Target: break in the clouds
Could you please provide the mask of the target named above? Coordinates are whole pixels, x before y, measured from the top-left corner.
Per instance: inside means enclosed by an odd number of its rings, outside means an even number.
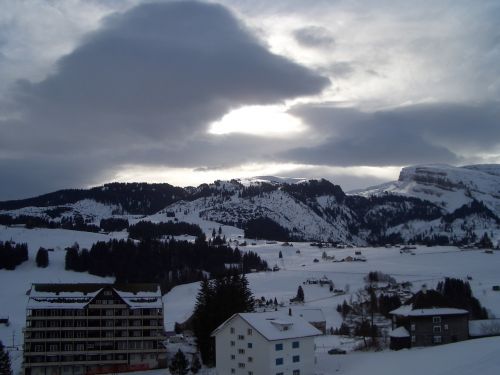
[[[396,177],[398,168],[403,165],[432,162],[458,164],[500,161],[500,41],[500,2],[492,0],[477,2],[449,0],[411,3],[380,0],[367,2],[280,0],[149,1],[130,0],[118,1],[81,0],[31,3],[5,0],[0,13],[0,176],[0,199],[14,198],[66,187],[78,187],[115,180],[140,179],[181,183],[189,172],[189,181],[207,182],[213,177],[232,178],[251,173],[333,178],[335,182],[353,188]]]
[[[43,179],[37,174],[30,174],[31,165],[54,171],[60,170],[67,187],[81,184],[82,180],[92,181],[98,176],[123,164],[136,162],[133,157],[139,155],[146,165],[149,151],[153,162],[162,154],[164,165],[172,165],[169,154],[185,153],[188,160],[190,151],[185,146],[186,142],[206,132],[210,123],[221,117],[231,109],[246,105],[274,103],[299,96],[317,94],[330,83],[328,79],[283,57],[271,53],[232,13],[222,6],[195,2],[176,2],[142,5],[108,18],[101,28],[87,36],[81,45],[58,61],[55,72],[39,83],[18,82],[13,90],[9,109],[18,116],[0,123],[1,145],[4,156],[3,170],[12,168],[11,174],[23,176],[22,182],[31,186],[43,183],[54,188],[62,185],[60,179]],[[2,184],[1,196],[8,197],[13,187]],[[74,168],[59,168],[73,161]],[[11,178],[14,186],[20,179]]]

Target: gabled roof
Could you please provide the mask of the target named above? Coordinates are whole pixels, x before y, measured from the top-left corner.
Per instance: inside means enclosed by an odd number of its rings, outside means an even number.
[[[422,308],[413,309],[413,305],[411,304],[409,305],[404,305],[390,312],[391,315],[395,315],[407,317],[432,316],[458,315],[465,315],[470,313],[467,310],[454,308],[444,307],[440,307]]]
[[[254,329],[263,336],[266,340],[271,341],[298,338],[316,336],[321,335],[321,332],[310,324],[304,319],[298,316],[290,316],[286,315],[282,312],[265,312],[261,313],[243,313],[235,314],[223,323],[215,330],[212,332],[212,336],[216,336],[218,332],[224,328],[228,323],[237,317],[241,318],[249,324]]]
[[[55,308],[64,309],[79,309],[83,308],[93,300],[103,289],[108,288],[112,289],[130,308],[162,308],[161,292],[158,284],[126,284],[82,283],[66,284],[33,284],[29,294],[28,308],[33,309],[51,309]]]

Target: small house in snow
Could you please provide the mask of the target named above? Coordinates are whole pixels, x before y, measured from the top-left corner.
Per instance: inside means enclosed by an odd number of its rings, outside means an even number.
[[[269,313],[243,313],[235,314],[218,327],[211,335],[215,337],[216,345],[216,374],[221,375],[235,374],[248,375],[276,374],[299,375],[313,375],[315,362],[314,351],[314,337],[322,333],[298,315],[288,316],[284,315],[278,316],[275,311]]]

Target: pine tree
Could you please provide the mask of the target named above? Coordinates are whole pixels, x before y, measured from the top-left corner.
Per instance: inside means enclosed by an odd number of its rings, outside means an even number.
[[[283,252],[279,251],[279,259],[282,259],[283,257],[282,253]]]
[[[178,351],[173,358],[169,367],[171,374],[176,375],[186,375],[188,372],[188,362],[183,352],[179,349]]]
[[[4,346],[0,340],[0,375],[12,375],[12,372],[10,358],[8,352],[6,351],[5,350]]]
[[[304,292],[301,286],[299,285],[297,292],[297,294],[295,298],[296,301],[300,302],[304,302]]]
[[[244,275],[234,275],[230,276],[222,276],[212,281],[205,280],[201,283],[201,287],[196,299],[195,310],[193,316],[193,330],[201,356],[203,363],[208,364],[212,364],[215,358],[215,351],[213,338],[210,336],[212,331],[234,314],[253,311],[254,300],[251,292],[248,286],[248,281]]]
[[[201,363],[199,358],[198,355],[194,355],[191,365],[190,369],[193,374],[197,374],[201,368]]]
[[[42,247],[40,247],[36,255],[36,261],[37,267],[47,268],[45,267],[47,267],[49,263],[49,259],[48,250]]]

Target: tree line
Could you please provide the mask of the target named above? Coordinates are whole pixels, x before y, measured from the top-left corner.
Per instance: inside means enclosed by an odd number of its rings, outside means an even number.
[[[28,247],[26,243],[19,244],[10,242],[11,241],[3,242],[0,241],[0,269],[14,270],[17,266],[24,262],[28,260]]]
[[[151,282],[160,284],[164,293],[175,285],[202,280],[205,272],[215,275],[226,272],[226,264],[238,264],[237,271],[242,272],[248,272],[252,269],[261,270],[267,270],[267,263],[256,254],[251,252],[242,254],[239,250],[226,246],[210,246],[201,236],[194,242],[172,240],[166,241],[146,240],[137,242],[132,240],[111,240],[107,242],[97,242],[89,249],[80,249],[77,244],[67,249],[65,264],[66,269],[81,272],[87,272],[100,276],[114,276],[119,283],[138,283]]]
[[[156,223],[148,221],[139,221],[139,222],[128,227],[129,237],[135,239],[141,240],[152,239],[158,239],[164,236],[176,236],[186,234],[198,237],[203,235],[201,228],[197,225],[184,222],[171,222],[173,221]]]

